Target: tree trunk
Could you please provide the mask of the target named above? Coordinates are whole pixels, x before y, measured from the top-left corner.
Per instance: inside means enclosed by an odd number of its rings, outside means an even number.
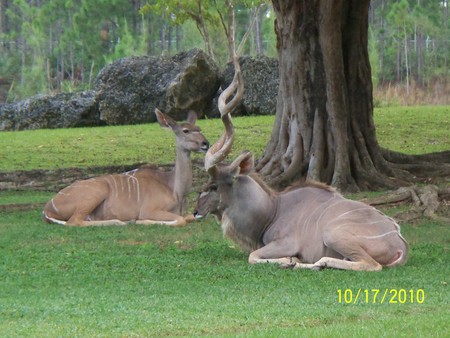
[[[181,48],[182,36],[182,31],[180,26],[178,24],[176,27],[176,51],[177,53],[180,52]]]
[[[168,41],[167,46],[168,44],[168,48],[169,56],[172,52],[172,38],[173,28],[170,24],[168,30]]]
[[[325,0],[308,1],[284,0],[273,0],[273,7],[276,14],[275,31],[276,29],[280,78],[276,118],[271,138],[257,167],[261,175],[274,186],[283,187],[298,179],[313,179],[331,184],[340,190],[355,191],[363,189],[393,188],[406,183],[411,177],[408,172],[387,162],[377,142],[373,117],[371,72],[368,53],[368,9],[370,0],[329,1]]]
[[[166,49],[166,23],[164,17],[163,18],[163,22],[160,29],[160,41],[161,41],[160,45],[161,53],[164,53]]]
[[[254,35],[255,52],[258,56],[263,54],[263,39],[261,29],[262,15],[264,15],[264,11],[260,9],[255,18],[254,29],[253,27]],[[253,11],[257,11],[254,8],[249,19],[250,23],[252,19],[254,14]]]

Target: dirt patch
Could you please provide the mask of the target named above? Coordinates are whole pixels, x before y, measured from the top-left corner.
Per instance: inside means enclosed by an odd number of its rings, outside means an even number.
[[[0,203],[0,212],[1,212],[9,211],[7,212],[23,211],[32,210],[44,207],[45,203],[22,203],[18,204],[7,204],[1,205]]]

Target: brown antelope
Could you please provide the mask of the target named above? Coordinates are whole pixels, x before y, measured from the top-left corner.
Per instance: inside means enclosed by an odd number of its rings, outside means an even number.
[[[225,90],[219,99],[219,108],[225,128],[224,134],[208,151],[205,158],[205,168],[211,178],[206,190],[199,196],[197,208],[197,218],[208,212],[213,213],[221,218],[221,226],[224,234],[250,253],[248,259],[249,263],[276,263],[286,267],[316,269],[328,267],[332,268],[352,270],[379,271],[384,266],[402,265],[407,261],[408,245],[400,233],[400,229],[397,223],[374,208],[363,203],[346,199],[332,188],[321,184],[292,188],[283,192],[276,192],[268,187],[262,180],[252,173],[254,166],[253,155],[249,152],[244,152],[228,166],[218,166],[231,150],[234,137],[234,132],[230,114],[242,97],[243,85],[237,58],[233,58],[235,69],[235,75],[229,91]],[[236,91],[232,100],[228,99]]]
[[[186,222],[194,219],[193,215],[182,216],[185,211],[186,201],[186,196],[192,188],[192,166],[190,158],[190,152],[206,152],[209,147],[209,143],[195,124],[197,117],[195,113],[190,112],[186,123],[178,123],[168,116],[156,109],[155,114],[161,127],[170,129],[174,132],[176,139],[176,161],[174,170],[167,172],[147,168],[137,169],[121,174],[106,175],[76,182],[60,191],[57,195],[46,204],[43,213],[46,221],[65,225],[83,226],[102,225],[124,225],[130,222],[140,224],[163,224],[173,226],[184,226]]]

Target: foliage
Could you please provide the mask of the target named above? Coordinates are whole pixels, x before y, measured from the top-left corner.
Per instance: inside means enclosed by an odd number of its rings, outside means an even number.
[[[184,1],[138,0],[134,1],[120,0],[107,1],[99,0],[54,0],[34,2],[22,0],[12,0],[4,3],[4,12],[0,14],[0,66],[1,80],[8,80],[7,92],[0,92],[0,97],[7,96],[9,102],[37,94],[90,88],[94,77],[106,64],[120,57],[145,54],[152,55],[168,54],[199,47],[209,51],[222,66],[228,58],[226,40],[217,12],[224,12],[225,0],[192,0]],[[411,94],[425,87],[430,87],[438,80],[445,83],[448,78],[450,21],[447,8],[442,1],[428,0],[406,0],[398,1],[372,0],[370,10],[370,53],[374,83],[382,86],[395,83],[416,82],[417,86],[411,88]],[[269,0],[235,0],[237,41],[242,38],[257,7],[261,6],[257,25],[243,52],[250,55],[261,53],[273,57],[277,56],[274,29],[274,15]]]
[[[450,18],[448,12],[448,2],[430,0],[418,1],[408,0],[394,1],[376,0],[371,2],[371,19],[370,24],[374,32],[379,56],[378,78],[381,84],[389,82],[409,84],[408,80],[414,80],[422,87],[430,86],[429,81],[433,81],[438,73],[440,77],[448,79],[449,73],[448,65],[449,51]]]
[[[148,3],[141,8],[140,13],[145,14],[155,12],[161,15],[172,25],[180,25],[191,19],[195,24],[205,43],[205,48],[214,60],[214,54],[210,39],[207,25],[216,26],[219,22],[219,21],[214,1],[208,1],[190,0],[181,2],[176,0],[162,2],[158,1],[154,3]]]
[[[119,33],[121,37],[118,41],[114,48],[113,52],[105,56],[105,60],[107,63],[111,63],[120,58],[126,57],[130,55],[139,56],[146,54],[147,44],[147,36],[143,35],[139,37],[135,37],[130,30],[129,26],[126,20],[123,20],[122,27],[119,27]],[[145,21],[143,18],[142,23],[143,28],[145,31]]]
[[[14,101],[39,93],[47,93],[91,88],[94,76],[108,63],[125,56],[149,54],[150,55],[171,54],[196,47],[205,48],[205,44],[199,41],[207,41],[206,48],[212,55],[217,54],[217,63],[224,64],[227,56],[222,50],[227,50],[222,28],[217,13],[224,8],[223,1],[141,1],[115,0],[111,1],[95,0],[64,1],[60,0],[33,2],[22,0],[15,0],[4,4],[5,14],[0,13],[0,52],[3,56],[0,60],[1,79],[11,81],[7,101]],[[241,37],[248,27],[250,1],[237,1],[241,14],[239,24]],[[264,29],[264,35],[274,35],[273,30]],[[197,27],[197,31],[192,29],[193,24]],[[263,16],[264,21],[272,20]],[[259,2],[251,2],[255,7]],[[273,37],[263,39],[273,41]],[[246,50],[251,55],[252,49]],[[0,97],[7,95],[0,92]],[[263,22],[263,27],[269,25]]]
[[[372,81],[373,87],[377,87],[379,83],[379,70],[380,66],[379,61],[379,53],[378,48],[374,34],[373,29],[369,28],[369,39],[368,43],[369,57],[371,67]]]
[[[10,58],[22,60],[9,72],[26,74],[29,70],[37,66],[46,79],[46,86],[34,92],[61,91],[63,81],[69,80],[73,83],[72,87],[82,89],[90,86],[93,76],[89,73],[95,70],[99,71],[105,64],[104,55],[112,54],[117,57],[124,56],[117,53],[116,46],[121,45],[122,37],[140,41],[134,34],[127,36],[125,27],[127,22],[133,22],[135,32],[143,28],[130,2],[125,0],[103,1],[47,1],[38,4],[20,0],[15,0],[7,10],[7,19],[3,27],[2,37],[9,43],[19,43],[19,48],[3,48],[2,52],[7,52]],[[33,81],[22,76],[20,80],[21,86],[25,88],[32,86]],[[13,100],[23,97],[20,93],[14,91],[9,99]],[[43,61],[43,65],[37,64],[34,59],[38,55]],[[23,20],[29,16],[30,20]],[[127,50],[126,55],[131,52]]]

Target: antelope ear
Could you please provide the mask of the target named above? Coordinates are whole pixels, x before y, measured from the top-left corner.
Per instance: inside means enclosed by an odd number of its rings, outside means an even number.
[[[251,173],[253,171],[254,167],[254,157],[252,153],[248,151],[246,151],[245,154],[245,156],[239,165],[240,170],[240,174],[247,175]]]
[[[241,174],[242,175],[246,175],[250,174],[253,170],[254,166],[254,158],[253,154],[249,151],[243,151],[232,163],[230,166],[231,171],[235,175]]]
[[[215,164],[214,166],[213,166],[207,170],[208,173],[212,180],[216,180],[219,174],[219,170]]]
[[[171,118],[167,115],[162,113],[159,109],[155,108],[155,111],[156,117],[161,127],[164,128],[174,130],[174,129],[177,125],[176,121]]]
[[[187,118],[187,122],[193,125],[195,125],[195,124],[197,120],[197,114],[192,110],[190,111],[189,112]]]

